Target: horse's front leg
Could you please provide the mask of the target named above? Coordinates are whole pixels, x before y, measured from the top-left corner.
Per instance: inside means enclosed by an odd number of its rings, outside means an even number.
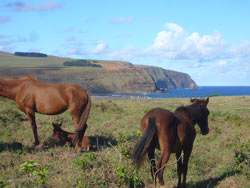
[[[40,142],[39,139],[37,131],[37,127],[36,123],[35,116],[34,112],[26,112],[26,115],[30,123],[32,128],[35,141],[34,145],[36,146],[39,145]]]
[[[184,150],[184,154],[183,167],[183,179],[182,188],[186,188],[186,177],[188,169],[188,164],[189,158],[191,154],[192,150],[192,146]]]

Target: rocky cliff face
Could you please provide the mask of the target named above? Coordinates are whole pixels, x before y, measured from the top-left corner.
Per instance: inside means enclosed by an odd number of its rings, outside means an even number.
[[[145,67],[144,69],[151,75],[153,80],[154,80],[156,87],[157,90],[164,89],[169,89],[184,88],[188,88],[193,89],[197,87],[196,83],[194,82],[188,74],[174,71],[168,70],[162,68],[156,67]]]

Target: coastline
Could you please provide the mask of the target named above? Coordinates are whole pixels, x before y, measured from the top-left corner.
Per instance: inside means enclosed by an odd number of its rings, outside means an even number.
[[[200,86],[195,89],[196,90],[186,88],[180,89],[168,89],[169,93],[152,93],[132,94],[118,94],[98,95],[91,95],[94,97],[98,97],[119,98],[144,98],[148,99],[153,98],[195,98],[206,97],[227,96],[249,96],[250,94],[250,86]]]

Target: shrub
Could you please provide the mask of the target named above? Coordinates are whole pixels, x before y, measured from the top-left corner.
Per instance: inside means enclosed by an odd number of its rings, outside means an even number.
[[[249,143],[246,143],[244,142],[239,145],[238,143],[236,146],[235,153],[235,157],[234,157],[236,165],[235,170],[240,172],[244,174],[249,180],[250,178],[250,155],[249,157],[250,149],[250,141],[247,142]]]
[[[90,153],[87,153],[87,155],[82,156],[73,160],[73,163],[78,167],[82,169],[89,169],[93,168],[95,163],[96,163],[96,154],[92,152],[88,152]]]
[[[15,52],[14,55],[16,56],[31,57],[47,57],[47,55],[42,53],[30,52]]]
[[[32,160],[29,160],[25,162],[20,165],[21,168],[19,169],[23,172],[29,175],[33,183],[33,177],[38,177],[37,182],[37,183],[41,184],[45,184],[47,179],[46,176],[48,174],[48,170],[47,168],[43,168],[39,167],[41,168],[37,167],[40,165],[38,163]]]
[[[91,62],[90,60],[74,60],[72,61],[66,61],[62,64],[65,66],[73,66],[88,67],[97,67],[101,68],[102,66]]]

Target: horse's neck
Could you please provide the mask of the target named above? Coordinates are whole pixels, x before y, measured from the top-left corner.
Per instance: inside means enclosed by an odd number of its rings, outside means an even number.
[[[12,80],[4,79],[0,79],[0,96],[6,97],[10,99],[15,100],[20,84],[24,83],[23,82],[23,79],[22,81],[20,80]]]
[[[178,112],[179,111],[175,112],[175,114],[178,118],[179,119],[183,122],[183,121],[188,123],[190,126],[194,127],[195,125],[195,124],[188,113],[186,111],[182,111]]]

